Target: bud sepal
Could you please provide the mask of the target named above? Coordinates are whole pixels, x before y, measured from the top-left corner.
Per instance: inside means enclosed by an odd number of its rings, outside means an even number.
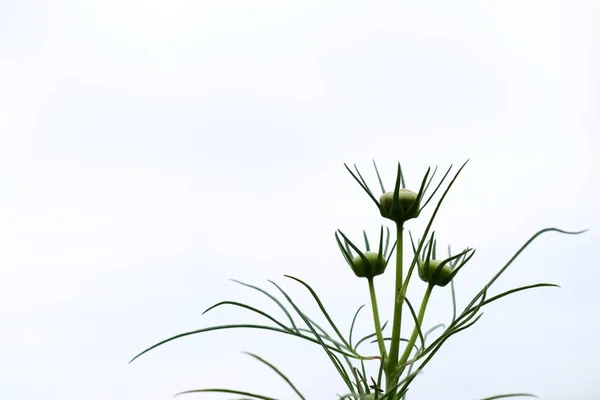
[[[395,241],[391,250],[388,254],[390,234],[389,228],[386,228],[386,233],[385,248],[383,245],[383,225],[380,231],[379,247],[377,252],[371,250],[368,238],[364,229],[363,233],[365,244],[365,252],[361,251],[340,229],[335,233],[335,237],[341,252],[350,267],[357,277],[372,279],[376,276],[380,275],[384,273],[392,253],[396,245]],[[343,245],[338,234],[343,238]]]
[[[461,252],[455,255],[451,255],[449,250],[449,257],[443,260],[436,258],[436,241],[434,237],[435,232],[433,232],[428,242],[424,247],[422,256],[415,255],[417,259],[418,273],[421,280],[429,284],[444,287],[454,278],[458,272],[471,258],[475,254],[475,249],[467,248]],[[411,242],[413,246],[413,250],[416,254],[416,250],[411,235]]]
[[[418,192],[416,193],[406,188],[406,184],[400,163],[398,163],[397,175],[394,190],[392,191],[386,191],[374,160],[373,163],[382,193],[378,201],[360,173],[356,165],[354,165],[355,173],[344,163],[345,167],[377,206],[382,217],[392,220],[398,224],[402,224],[411,219],[417,218],[435,194],[450,171],[450,168],[443,177],[433,192],[423,204],[423,198],[437,171],[437,166],[430,176],[431,168],[428,168],[426,173],[423,178]]]

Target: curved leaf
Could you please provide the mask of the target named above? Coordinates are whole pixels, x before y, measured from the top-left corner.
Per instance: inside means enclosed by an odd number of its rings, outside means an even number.
[[[510,394],[498,395],[490,397],[487,397],[480,400],[492,400],[504,398],[515,397],[532,397],[537,398],[538,396],[532,394],[524,393],[517,393],[513,394]]]
[[[177,393],[175,396],[177,396],[185,394],[209,392],[216,393],[225,393],[249,396],[254,399],[269,400],[278,400],[278,399],[262,395],[255,394],[253,393],[235,390],[228,389],[214,388],[209,389],[203,389],[191,390]]]
[[[218,307],[222,305],[232,305],[247,309],[248,309],[265,317],[275,323],[283,329],[290,330],[289,328],[268,314],[254,307],[247,305],[243,303],[231,301],[222,301],[212,306],[205,310],[202,314],[203,315],[209,311]]]
[[[156,348],[174,340],[184,337],[211,331],[242,328],[253,329],[267,330],[285,334],[301,338],[315,343],[320,343],[315,339],[302,335],[294,331],[282,329],[265,325],[243,324],[231,324],[229,325],[225,325],[213,326],[179,334],[159,342],[149,347],[131,359],[129,363],[134,361],[143,355]],[[352,358],[356,358],[356,356],[349,353],[344,353],[338,349],[327,346],[328,350],[329,349]]]
[[[279,290],[290,304],[295,310],[315,336],[321,346],[328,356],[342,378],[352,393],[354,393],[354,389],[351,381],[347,372],[339,360],[332,352],[324,342],[320,336],[316,331],[313,325],[301,311],[296,305],[288,294],[280,287],[273,281],[268,281],[272,284]]]
[[[275,371],[281,378],[285,380],[288,384],[298,395],[302,400],[306,400],[305,398],[287,377],[278,369],[272,364],[268,362],[260,357],[252,353],[247,352],[245,353],[253,357],[266,365]]]
[[[352,347],[352,339],[355,323],[359,313],[365,305],[364,304],[358,308],[353,318],[350,329],[349,338],[349,342],[351,349]]]
[[[293,328],[297,330],[294,320],[289,312],[277,298],[265,290],[259,287],[252,285],[233,279],[230,280],[241,285],[258,291],[268,297],[279,306],[279,307],[285,314],[289,320]]]
[[[300,279],[289,275],[283,275],[286,277],[296,281],[302,284],[306,288],[307,288],[317,303],[321,311],[340,339],[348,349],[353,349],[343,336],[327,312],[324,306],[316,293],[312,288],[312,287]]]

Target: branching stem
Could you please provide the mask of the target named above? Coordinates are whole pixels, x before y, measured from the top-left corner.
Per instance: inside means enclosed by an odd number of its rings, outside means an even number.
[[[403,223],[397,223],[397,235],[396,258],[396,275],[394,297],[394,309],[392,329],[392,333],[389,356],[385,370],[386,374],[386,382],[389,390],[395,386],[395,373],[398,363],[401,329],[402,311],[405,294],[403,290]]]
[[[404,365],[407,361],[413,348],[420,331],[423,322],[424,316],[429,299],[433,289],[435,285],[430,283],[427,287],[422,300],[419,312],[416,323],[411,336],[404,352],[398,363],[399,369],[399,375],[401,375],[404,370]]]
[[[374,321],[375,329],[376,334],[380,352],[382,359],[386,359],[387,357],[386,349],[383,337],[380,320],[378,308],[376,295],[374,285],[373,278],[367,280],[368,281],[371,303]]]

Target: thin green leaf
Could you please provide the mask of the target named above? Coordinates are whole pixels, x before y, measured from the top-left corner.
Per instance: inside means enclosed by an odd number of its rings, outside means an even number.
[[[399,338],[399,341],[402,342],[409,342],[409,340],[405,338]],[[384,342],[389,341],[391,341],[391,337],[385,337],[383,338]],[[377,339],[373,340],[372,340],[368,343],[372,344],[377,343]],[[417,345],[415,344],[412,346],[417,350],[419,349]]]
[[[305,400],[305,398],[292,382],[291,382],[289,378],[285,375],[277,368],[272,364],[268,362],[259,356],[252,353],[247,352],[245,353],[253,357],[259,361],[263,363],[275,371],[281,378],[285,380],[288,384],[297,394],[301,399]]]
[[[427,201],[421,206],[421,210],[423,210],[434,196],[437,192],[448,175],[452,168],[452,165],[451,165],[438,184],[436,188],[429,197]],[[432,178],[431,180],[433,180],[433,175]],[[436,165],[436,169],[437,171],[437,167]],[[429,185],[428,183],[427,188]]]
[[[481,314],[475,318],[475,320],[460,329],[456,330],[445,335],[438,345],[432,350],[430,352],[429,356],[422,362],[414,373],[410,376],[405,379],[405,384],[401,391],[406,390],[408,386],[412,381],[422,370],[433,357],[437,351],[441,348],[445,341],[449,339],[452,336],[458,333],[463,330],[467,329],[475,324],[484,314]],[[413,363],[417,360],[412,360],[407,363]],[[425,354],[428,349],[422,354]],[[404,365],[399,367],[404,368]]]
[[[348,264],[352,267],[353,267],[352,260],[352,256],[346,242],[346,246],[344,247],[341,242],[338,236],[338,232],[342,234],[343,236],[343,234],[339,229],[335,234],[335,238],[338,245]]]
[[[363,393],[364,392],[361,384],[363,379],[361,377],[360,373],[356,367],[354,367],[352,368],[355,379],[355,383],[354,381],[353,383],[356,388],[359,395],[362,395]]]
[[[400,162],[398,162],[398,169],[397,176],[394,189],[392,205],[393,209],[397,209],[399,206],[399,191],[402,181],[403,183],[403,179],[402,172]]]
[[[376,165],[375,160],[373,160],[373,164],[375,169],[378,180],[379,183],[383,194],[385,191],[383,183],[380,175]]]
[[[226,389],[214,388],[209,389],[203,389],[191,390],[178,393],[175,396],[186,394],[197,393],[209,392],[216,393],[224,393],[235,394],[239,395],[250,396],[254,399],[269,400],[279,400],[275,398],[242,391]]]
[[[371,338],[376,336],[376,333],[372,333],[360,339],[356,344],[354,348],[355,352],[358,347],[358,346],[367,340]],[[372,341],[369,343],[375,343],[378,341],[376,340]]]
[[[512,289],[504,292],[492,297],[488,300],[484,301],[482,305],[486,305],[503,297],[507,296],[511,294],[530,289],[540,287],[555,287],[560,288],[560,286],[555,284],[547,283],[537,283],[539,284],[534,284]]]
[[[348,246],[350,246],[358,255],[362,255],[364,256],[361,250],[355,245],[352,242],[341,230],[338,230],[338,231],[343,238],[347,249],[349,254],[350,253],[351,254],[349,249]],[[364,260],[365,262],[367,261],[365,260]]]
[[[369,392],[369,388],[368,383],[366,377],[367,375],[364,361],[362,360],[360,360],[362,373],[361,377],[362,377],[365,389],[366,394],[367,393]]]
[[[378,373],[377,381],[377,385],[380,389],[382,386],[382,381],[383,371],[385,363],[385,355],[384,355],[381,360]],[[375,391],[375,400],[378,400],[379,398],[379,392],[377,391]]]
[[[443,201],[456,180],[461,172],[468,162],[468,159],[460,168],[457,172],[454,177],[450,182],[448,186],[441,197],[427,225],[424,233],[422,237],[424,238],[428,236],[430,229]],[[403,285],[404,286],[403,291],[406,292],[415,266],[417,261],[417,257],[413,257],[413,260],[408,270],[407,276],[405,281]],[[421,241],[418,246],[417,253],[420,254],[424,241]]]
[[[484,287],[481,298],[477,306],[469,308],[464,310],[459,317],[455,321],[451,323],[451,330],[463,324],[470,319],[476,315],[483,306],[486,300],[487,292],[488,288]]]
[[[418,334],[421,341],[422,347],[425,347],[425,340],[419,323],[418,318],[412,305],[406,296],[404,299],[408,306],[412,316],[414,320],[415,325],[418,331]]]
[[[313,326],[310,322],[304,315],[291,298],[284,290],[272,281],[268,281],[271,283],[278,289],[292,306],[315,336],[328,356],[342,378],[352,393],[354,393],[354,389],[351,381],[347,372],[339,360],[332,352],[324,342]]]
[[[411,231],[410,230],[408,231],[410,240],[414,255],[417,256],[417,250],[415,246]]]
[[[454,268],[452,272],[449,276],[448,279],[452,280],[458,273],[470,260],[474,255],[476,251],[475,249],[467,248],[462,252],[458,254],[458,257],[451,257],[450,259],[454,260],[455,262],[459,262],[459,261],[462,257],[462,260],[459,265]]]
[[[395,240],[391,250],[388,255],[388,256],[386,260],[386,265],[390,264],[389,263],[389,261],[392,256],[395,249],[396,249],[397,241]],[[387,254],[387,251],[386,252]]]
[[[492,286],[494,282],[498,279],[526,248],[541,235],[548,232],[556,232],[571,235],[575,235],[583,233],[588,230],[576,231],[567,231],[556,228],[546,228],[537,232],[532,236],[526,242],[511,258],[499,271],[497,274],[495,274],[479,293],[475,296],[471,302],[467,307],[468,308],[472,307],[473,305],[481,295],[484,290]]]
[[[331,338],[329,335],[319,334],[320,337],[325,340],[325,339],[330,342],[331,342],[331,345],[339,349],[343,352],[343,350],[345,347],[343,344]],[[311,334],[310,338],[311,337],[313,337],[311,329],[299,328],[299,332],[304,333]],[[310,319],[308,320],[312,323],[313,323]],[[315,343],[319,343],[317,342],[315,338]]]
[[[454,281],[452,278],[450,281],[451,288],[452,304],[453,309],[452,320],[453,322],[456,318],[456,301],[455,288]],[[451,247],[452,246],[448,245],[448,255],[451,256]]]
[[[129,363],[133,362],[133,361],[152,350],[167,343],[183,337],[189,336],[206,332],[231,329],[255,329],[272,331],[298,337],[314,343],[319,343],[318,340],[308,337],[297,332],[264,325],[244,324],[233,324],[227,325],[213,326],[179,334],[159,342],[151,346],[140,353],[130,360]],[[358,358],[353,354],[345,353],[335,348],[327,347],[331,350],[352,358]]]
[[[376,336],[376,332],[365,336],[358,341],[354,347],[354,351],[356,352],[359,345],[365,341],[371,338]],[[384,331],[389,321],[386,321],[382,326],[381,330]]]
[[[386,241],[385,248],[383,254],[388,254],[389,244],[390,236],[390,232],[389,227],[386,227]]]
[[[368,188],[368,186],[365,179],[362,176],[356,165],[357,164],[354,164],[354,168],[356,172],[364,186]],[[370,192],[370,189],[369,190]]]
[[[320,325],[315,322],[305,314],[303,313],[304,317],[318,330],[321,332],[321,337],[326,339],[332,343],[336,348],[340,350],[342,356],[343,356],[345,361],[350,369],[354,375],[356,380],[356,375],[352,364],[349,358],[343,352],[344,349],[347,349],[346,346],[343,344],[333,339]],[[302,328],[301,331],[305,331]],[[352,351],[352,349],[348,349],[348,350]]]
[[[435,279],[445,265],[451,266],[453,261],[457,261],[463,257],[467,254],[470,253],[468,257],[457,267],[455,268],[449,276],[449,279],[452,279],[466,263],[475,253],[475,249],[468,248],[463,251],[442,261],[433,273],[432,276]],[[432,258],[435,259],[435,252]]]
[[[478,305],[472,309],[464,312],[458,317],[456,321],[452,322],[446,331],[439,337],[429,346],[420,352],[420,354],[415,358],[416,359],[408,362],[413,362],[421,358],[443,343],[449,337],[462,330],[466,326],[472,326],[468,324],[471,319],[474,318],[481,308],[486,298],[486,292],[484,292],[482,299]],[[482,314],[476,318],[476,319],[480,318]]]
[[[351,349],[352,347],[352,340],[355,323],[359,313],[365,306],[364,304],[358,308],[353,318],[350,329],[349,338],[349,342]]]
[[[445,325],[440,323],[427,330],[424,334],[424,340],[426,341],[429,334],[430,334],[437,329],[441,327],[445,327]],[[407,376],[410,376],[412,374],[412,370],[415,364],[416,363],[411,363],[409,366],[407,373]],[[425,347],[421,347],[416,349],[415,358],[417,358],[420,354],[424,348]],[[402,396],[402,400],[406,400],[406,393],[408,390],[408,388],[406,388]]]
[[[426,342],[428,335],[432,333],[434,331],[439,328],[445,328],[445,324],[439,323],[441,324],[438,324],[429,329],[424,333],[424,338]]]
[[[348,349],[352,349],[350,345],[343,336],[335,324],[330,316],[327,312],[324,306],[316,293],[312,288],[312,287],[300,279],[289,275],[283,275],[288,278],[296,281],[303,285],[311,294],[314,299],[318,305],[321,311],[340,339],[344,345],[346,345]]]
[[[348,171],[352,176],[359,184],[362,188],[377,205],[379,207],[379,203],[372,193],[368,186],[359,179],[345,163],[344,164],[344,165]],[[360,174],[357,169],[357,171],[360,177]],[[362,175],[361,178],[362,180]]]
[[[385,265],[387,266],[387,262],[386,257],[385,259],[385,254],[383,251],[383,226],[382,224],[380,231],[380,236],[378,252],[378,256],[377,263],[379,263],[383,261],[385,261],[386,263]]]
[[[406,188],[406,184],[405,177],[402,171],[401,166],[399,161],[398,164],[400,168],[400,172],[402,183],[401,181],[402,187],[402,188]]]
[[[532,394],[524,393],[516,393],[514,394],[508,394],[498,395],[481,399],[482,400],[494,400],[503,398],[518,397],[530,397],[537,398],[538,396]]]
[[[527,247],[538,237],[544,233],[551,232],[552,231],[570,235],[575,235],[583,233],[588,230],[576,231],[567,231],[556,228],[547,228],[539,231],[530,238],[513,256],[499,272],[491,279],[487,285],[488,287],[492,285],[512,263],[525,249]]]
[[[434,260],[433,250],[434,252],[435,236],[435,231],[432,231],[430,239],[428,243],[428,247],[426,247],[427,255],[424,262],[429,263],[433,258]]]
[[[253,307],[246,304],[232,301],[222,301],[212,306],[205,310],[202,314],[203,315],[209,311],[223,305],[231,305],[247,309],[259,314],[267,318],[282,328],[287,330],[291,329],[274,318],[265,312]]]
[[[423,190],[423,194],[425,194],[428,190],[430,185],[434,178],[438,168],[436,165],[433,172],[429,178],[429,179]],[[422,208],[421,209],[422,211]]]
[[[278,305],[278,306],[284,313],[287,317],[290,323],[295,330],[297,330],[297,327],[291,315],[281,302],[274,296],[267,291],[259,287],[252,285],[233,279],[230,280],[241,285],[258,291],[268,297],[274,302]]]
[[[425,188],[427,180],[428,175],[429,176],[431,169],[429,166],[422,180],[419,190],[417,194],[417,201],[413,203],[409,209],[407,210],[411,210],[411,212],[414,207],[419,207],[420,204],[425,192]]]

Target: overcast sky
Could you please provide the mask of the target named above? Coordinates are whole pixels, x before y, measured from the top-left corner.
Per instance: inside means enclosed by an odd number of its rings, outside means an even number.
[[[592,229],[582,236],[544,235],[498,281],[494,293],[520,285],[551,281],[563,287],[521,293],[489,308],[477,326],[449,341],[412,387],[409,399],[476,399],[505,392],[532,392],[547,400],[600,400],[600,347],[598,241],[599,124],[600,16],[597,1],[428,1],[370,1],[0,0],[0,398],[8,400],[160,400],[183,390],[220,386],[257,391],[283,399],[295,398],[276,374],[240,352],[253,351],[279,366],[311,400],[331,399],[345,387],[319,347],[273,333],[242,331],[203,334],[166,345],[128,365],[128,360],[147,346],[181,331],[234,321],[261,321],[244,311],[224,307],[201,317],[203,309],[223,299],[244,301],[278,312],[267,300],[227,280],[233,278],[269,288],[267,278],[281,284],[315,316],[317,311],[309,295],[282,274],[296,275],[313,285],[346,333],[355,309],[369,300],[365,282],[353,276],[336,246],[333,234],[337,228],[358,239],[363,229],[375,237],[383,221],[373,204],[342,166],[356,162],[376,189],[371,160],[375,158],[389,188],[393,187],[396,161],[403,163],[409,187],[416,191],[427,166],[449,167],[471,159],[443,206],[436,230],[440,246],[475,247],[478,253],[456,279],[459,305],[464,305],[534,232],[550,225],[569,230]],[[425,326],[450,320],[449,287],[435,290]],[[383,320],[391,319],[392,270],[376,279]],[[371,314],[363,313],[358,331],[371,333]],[[425,221],[412,221],[406,227],[419,236]],[[412,291],[415,304],[424,284],[414,278]],[[228,397],[205,394],[190,397],[217,399]]]

